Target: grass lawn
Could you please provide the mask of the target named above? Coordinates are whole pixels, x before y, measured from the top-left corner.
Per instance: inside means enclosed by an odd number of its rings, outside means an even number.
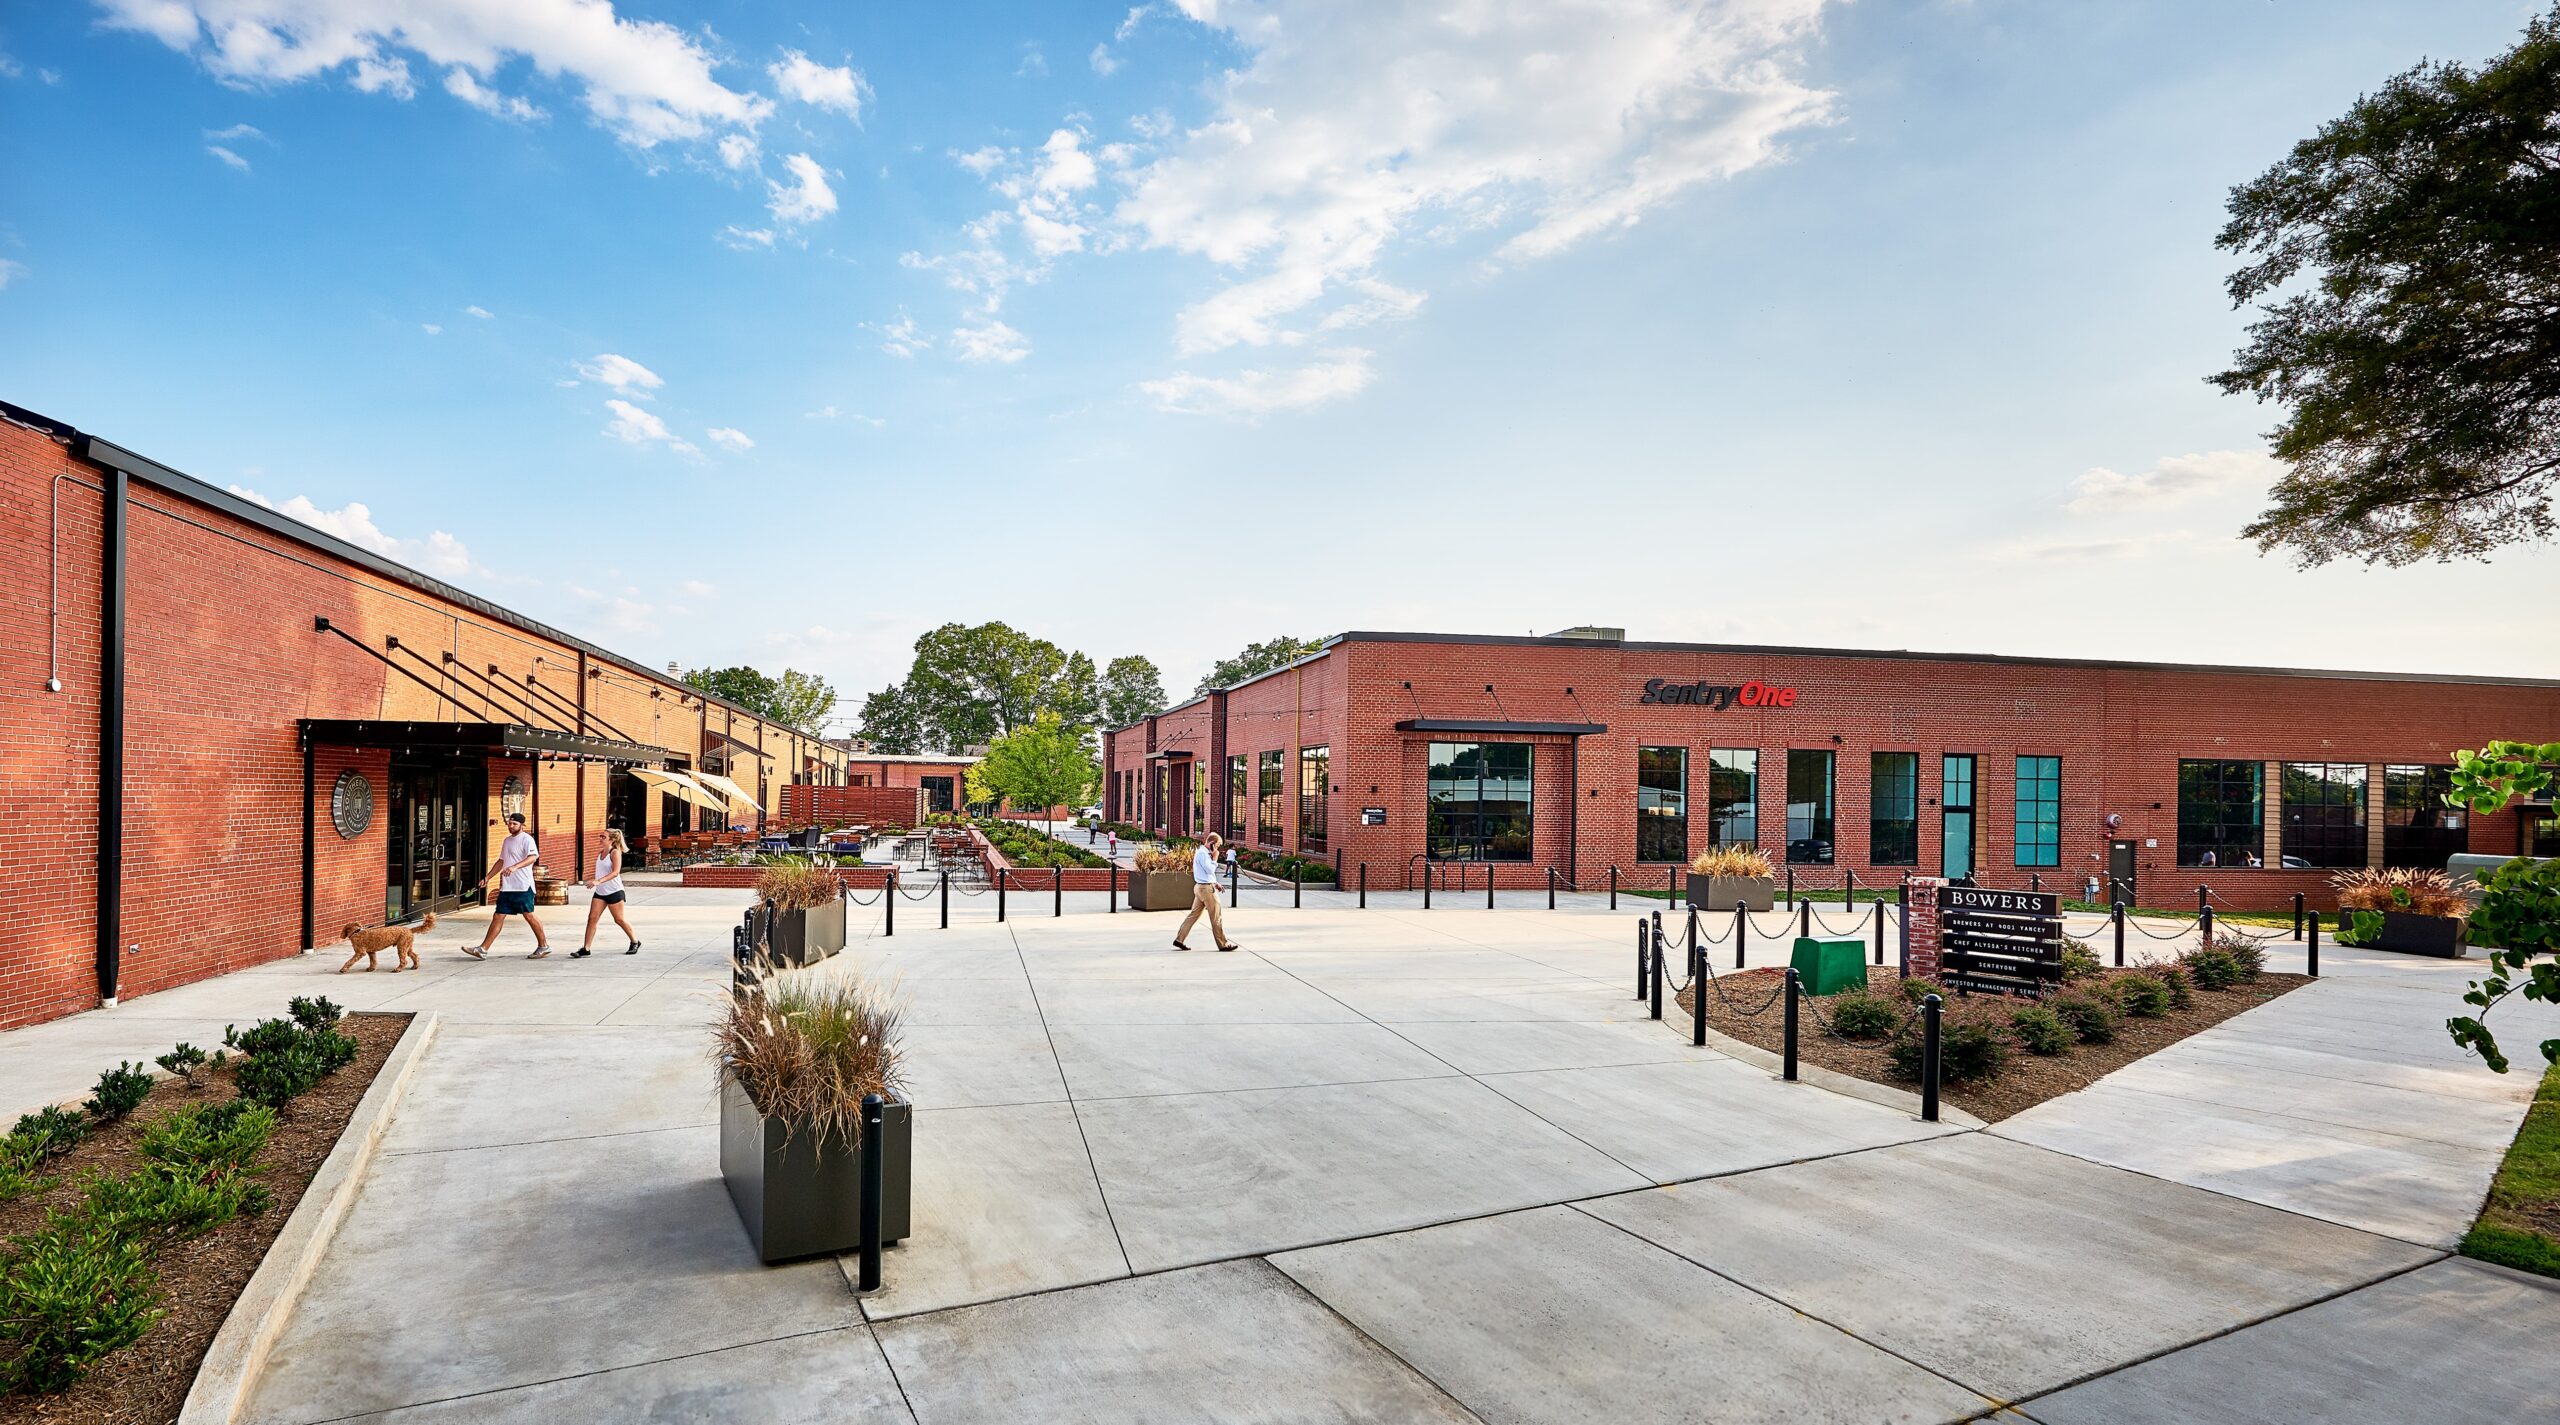
[[[2491,1187],[2479,1220],[2459,1245],[2464,1256],[2560,1278],[2560,1065],[2547,1072]]]

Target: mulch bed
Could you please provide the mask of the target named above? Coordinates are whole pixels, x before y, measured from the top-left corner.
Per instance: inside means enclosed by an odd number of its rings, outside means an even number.
[[[2190,1005],[2150,1020],[2119,1016],[2114,1040],[2104,1044],[2077,1044],[2062,1054],[2041,1057],[2024,1051],[2008,1028],[2009,1015],[2029,1001],[1994,995],[1944,996],[1943,1028],[1976,1022],[2000,1035],[2013,1051],[2006,1065],[1989,1078],[1941,1087],[1942,1102],[1994,1123],[2052,1098],[2085,1087],[2106,1074],[2309,982],[2308,976],[2263,971],[2258,978],[2223,991],[2194,990]],[[1732,1006],[1749,1011],[1771,997],[1784,981],[1781,968],[1720,973],[1721,995],[1709,994],[1708,1023],[1713,1030],[1772,1052],[1783,1051],[1783,1004],[1773,1002],[1765,1012],[1747,1018]],[[1848,1075],[1915,1091],[1917,1083],[1892,1076],[1884,1040],[1843,1042],[1823,1032],[1809,1011],[1800,1017],[1799,1060]],[[1868,968],[1869,990],[1898,1003],[1900,977],[1892,967]],[[2068,992],[2085,992],[2119,975],[2140,972],[2129,968],[2071,984]],[[1681,993],[1678,1014],[1684,1022],[1693,1011],[1689,993]]]
[[[209,1345],[328,1154],[334,1149],[354,1110],[410,1021],[408,1014],[347,1014],[338,1027],[360,1045],[357,1059],[288,1104],[257,1160],[273,1200],[265,1213],[235,1219],[200,1237],[174,1244],[152,1258],[167,1312],[138,1342],[102,1360],[79,1384],[56,1396],[0,1395],[0,1425],[40,1421],[76,1425],[165,1425],[176,1420]],[[198,1072],[196,1088],[173,1078],[158,1082],[141,1108],[90,1136],[45,1169],[56,1182],[48,1190],[0,1206],[0,1237],[35,1230],[48,1207],[75,1207],[83,1194],[78,1183],[92,1168],[117,1176],[144,1163],[134,1146],[141,1125],[174,1109],[235,1097],[229,1069]]]

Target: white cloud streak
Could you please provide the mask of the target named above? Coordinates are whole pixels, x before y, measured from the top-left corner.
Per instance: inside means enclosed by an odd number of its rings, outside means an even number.
[[[638,395],[645,399],[646,393],[663,386],[663,378],[645,366],[627,357],[616,354],[601,354],[589,361],[576,363],[575,368],[584,377],[626,394]]]
[[[1216,377],[1186,372],[1139,385],[1162,410],[1176,413],[1210,415],[1252,421],[1271,414],[1299,410],[1356,395],[1374,380],[1370,351],[1352,348],[1334,352],[1299,367],[1275,371],[1247,370],[1232,376]]]
[[[767,180],[771,195],[768,207],[777,221],[792,225],[804,225],[828,217],[837,211],[838,200],[827,180],[825,170],[807,153],[789,155],[784,166],[793,178],[789,184]]]
[[[815,107],[833,110],[857,121],[870,88],[863,76],[851,67],[828,67],[813,60],[803,53],[792,49],[768,70],[782,95]]]
[[[403,539],[388,534],[375,524],[368,505],[353,501],[334,511],[320,508],[306,496],[296,495],[278,504],[251,489],[235,484],[228,488],[234,494],[352,544],[441,577],[460,577],[472,571],[468,549],[459,539],[444,530],[435,530],[423,539]]]
[[[2266,453],[2232,449],[2163,457],[2145,470],[2128,474],[2104,467],[2092,468],[2073,480],[2073,497],[2064,504],[2065,511],[2076,515],[2103,514],[2171,507],[2220,492],[2243,489],[2262,490],[2282,472],[2281,462]]]

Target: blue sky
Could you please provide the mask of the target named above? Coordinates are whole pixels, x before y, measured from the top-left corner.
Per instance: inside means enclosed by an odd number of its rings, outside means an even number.
[[[1207,0],[990,6],[853,0],[67,0],[0,10],[0,394],[327,524],[646,661],[795,663],[858,695],[899,675],[915,634],[942,620],[1000,618],[1103,657],[1145,651],[1179,693],[1211,659],[1269,633],[1393,627],[1516,633],[1598,621],[1638,636],[2560,675],[2551,549],[2453,568],[2299,570],[2234,538],[2268,481],[2267,412],[2204,385],[2241,337],[2212,244],[2226,194],[2367,89],[2424,55],[2475,60],[2508,46],[2538,4],[2099,3],[1564,0],[1514,7]]]

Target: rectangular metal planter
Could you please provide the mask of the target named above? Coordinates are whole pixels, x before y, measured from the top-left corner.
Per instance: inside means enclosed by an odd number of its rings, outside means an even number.
[[[2456,917],[2430,916],[2397,911],[2385,911],[2383,929],[2374,948],[2449,958],[2461,957],[2465,953],[2462,932],[2466,922]]]
[[[858,1142],[824,1139],[810,1132],[789,1133],[781,1120],[762,1115],[744,1089],[731,1079],[722,1084],[721,1171],[727,1190],[759,1258],[767,1264],[809,1256],[854,1251],[860,1247],[861,1152]],[[911,1105],[891,1102],[884,1113],[882,1232],[885,1246],[909,1235],[913,1122]]]
[[[847,937],[846,902],[840,899],[812,909],[788,909],[771,912],[770,940],[772,957],[777,964],[799,968],[814,964],[844,949]]]
[[[1135,911],[1171,911],[1188,910],[1193,900],[1193,881],[1187,872],[1139,872],[1130,874],[1127,883],[1129,905]]]
[[[1738,906],[1762,912],[1774,907],[1775,878],[1707,876],[1691,873],[1687,879],[1687,896],[1690,904],[1704,910],[1730,910]]]

